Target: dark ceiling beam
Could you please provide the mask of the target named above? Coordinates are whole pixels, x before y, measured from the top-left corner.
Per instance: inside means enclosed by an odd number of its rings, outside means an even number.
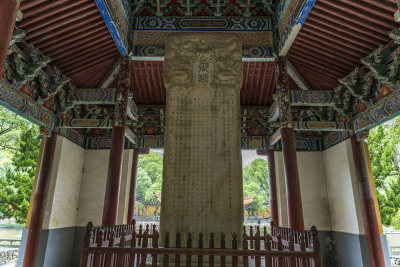
[[[114,50],[111,54],[103,58],[97,58],[96,60],[90,61],[77,67],[70,70],[66,71],[67,74],[71,76],[77,73],[84,71],[88,69],[96,66],[101,64],[102,63],[112,59],[116,59],[118,57],[118,53],[115,51]]]
[[[46,0],[33,0],[29,1],[25,0],[26,1],[23,1],[22,0],[20,9],[23,13],[26,10],[28,10],[37,6],[46,2],[48,1]]]
[[[112,67],[108,70],[107,74],[105,75],[98,85],[99,88],[107,88],[114,80],[118,74],[120,70],[120,66],[121,60],[119,57],[114,63]]]
[[[117,95],[117,90],[113,88],[105,88],[107,89],[99,88],[78,88],[73,91],[73,93],[68,96],[68,102],[74,105],[112,105],[116,103]]]

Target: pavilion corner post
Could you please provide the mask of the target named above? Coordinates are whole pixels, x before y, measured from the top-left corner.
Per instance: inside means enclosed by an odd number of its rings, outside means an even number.
[[[378,222],[376,212],[368,169],[368,165],[364,148],[363,140],[357,140],[357,138],[354,134],[351,138],[351,142],[356,175],[361,207],[363,217],[365,232],[367,238],[371,261],[371,266],[376,267],[381,266],[385,266],[384,256],[381,242]]]
[[[281,137],[283,157],[286,185],[287,198],[288,220],[288,224],[289,228],[297,230],[304,230],[304,220],[303,215],[301,193],[300,188],[299,175],[297,161],[296,150],[296,146],[294,132],[294,128],[287,128],[283,127],[285,128],[281,128]]]
[[[130,186],[129,199],[128,211],[127,222],[128,224],[131,223],[134,218],[135,203],[136,195],[137,172],[139,154],[137,148],[134,148],[133,153],[132,165],[131,178]]]
[[[50,181],[57,138],[57,133],[53,131],[51,134],[51,136],[45,137],[45,142],[44,147],[36,189],[27,237],[23,262],[23,267],[30,267],[35,266],[36,259],[39,242],[40,234],[42,227],[44,216],[49,185]]]
[[[273,221],[277,227],[279,225],[278,211],[277,196],[276,177],[275,166],[274,149],[268,149],[267,155],[268,163],[269,186],[269,196],[271,215],[271,221]]]
[[[4,67],[9,46],[14,28],[20,1],[14,0],[0,0],[0,77]]]
[[[121,179],[122,169],[122,164],[124,147],[125,139],[125,126],[114,126],[112,130],[112,136],[110,153],[105,194],[103,213],[102,224],[103,227],[109,226],[113,226],[117,224],[118,206]]]

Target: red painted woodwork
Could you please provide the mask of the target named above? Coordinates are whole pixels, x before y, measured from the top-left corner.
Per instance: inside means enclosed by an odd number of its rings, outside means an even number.
[[[382,1],[370,0],[361,0],[357,1],[339,0],[335,1],[327,0],[317,0],[294,42],[288,54],[289,59],[314,90],[331,90],[339,85],[338,80],[346,76],[356,67],[361,67],[360,59],[366,56],[381,45],[384,45],[389,42],[389,37],[386,32],[399,28],[394,19],[394,14],[398,8],[395,0],[386,0]]]
[[[37,1],[22,1],[21,8],[24,14],[22,21],[17,23],[17,26],[27,31],[26,41],[36,46],[46,55],[52,58],[52,64],[57,67],[65,74],[71,78],[71,82],[77,87],[86,88],[95,88],[120,56],[118,50],[101,15],[99,10],[94,1],[90,0],[77,0],[73,1],[65,0],[39,0]]]
[[[371,266],[376,267],[385,266],[384,256],[380,237],[380,233],[378,223],[371,185],[369,174],[368,167],[363,141],[358,141],[354,134],[351,138],[351,142],[356,174],[361,207],[362,213],[363,215],[364,227],[367,238],[371,261]]]
[[[277,227],[272,222],[270,233],[265,226],[263,236],[258,226],[255,230],[255,235],[251,225],[249,236],[247,229],[243,226],[243,233],[239,233],[240,239],[236,233],[229,236],[219,232],[220,243],[215,242],[215,234],[211,232],[208,244],[204,242],[204,234],[200,233],[195,235],[190,233],[184,236],[179,233],[173,236],[166,234],[163,243],[163,247],[159,246],[160,236],[156,228],[146,225],[146,229],[143,233],[144,226],[140,225],[138,233],[134,220],[132,224],[101,228],[94,228],[90,221],[87,226],[83,246],[80,267],[131,266],[148,266],[147,259],[151,259],[151,266],[171,266],[174,261],[174,266],[226,266],[226,261],[231,259],[231,267],[237,267],[241,261],[244,267],[254,266],[261,267],[261,260],[264,266],[274,267],[285,266],[310,267],[308,266],[322,267],[320,244],[317,229],[313,226],[310,231],[299,231],[285,228]],[[227,241],[231,241],[232,246],[227,246]],[[207,263],[203,262],[203,257],[207,257]],[[158,265],[157,259],[160,261]]]
[[[40,234],[42,227],[45,210],[48,191],[51,175],[56,144],[57,137],[57,133],[53,131],[51,137],[46,137],[44,149],[37,183],[33,206],[31,216],[25,249],[24,257],[23,262],[23,267],[31,267],[35,266]]]
[[[18,10],[18,5],[16,0],[0,0],[0,76],[2,74],[9,46],[14,28],[15,23]]]
[[[293,128],[282,128],[280,132],[281,132],[281,139],[282,145],[283,159],[285,174],[286,186],[287,198],[288,222],[289,228],[299,230],[304,230],[304,223],[302,205],[299,177],[297,162],[296,150],[296,146],[295,141],[294,132]]]
[[[122,167],[123,154],[125,139],[125,127],[121,126],[114,126],[112,130],[112,136],[110,153],[109,160],[107,179],[103,211],[102,226],[113,226],[117,224],[118,204],[119,198]]]
[[[268,153],[267,157],[268,163],[269,186],[269,190],[270,196],[269,196],[271,216],[271,221],[273,221],[278,227],[279,223],[278,211],[277,192],[276,180],[275,163],[274,150],[272,149],[268,149]]]
[[[139,155],[137,147],[136,147],[133,151],[132,167],[131,176],[130,189],[129,198],[128,211],[127,222],[130,223],[134,218],[135,203],[136,195],[137,172]]]

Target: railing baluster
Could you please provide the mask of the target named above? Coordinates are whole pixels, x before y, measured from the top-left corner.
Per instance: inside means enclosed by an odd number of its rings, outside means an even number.
[[[210,249],[214,249],[214,233],[211,232],[210,234],[209,247]],[[209,255],[209,265],[210,267],[214,267],[214,255]]]
[[[187,236],[187,248],[192,248],[192,235],[190,231]],[[186,256],[186,267],[190,267],[191,265],[191,256],[192,255],[188,254]]]
[[[254,244],[253,237],[254,239],[253,231],[253,227],[251,224],[250,229],[250,249],[254,249]],[[254,259],[254,256],[251,256],[251,259]]]
[[[181,247],[181,235],[178,231],[176,234],[176,246],[174,247],[179,248]],[[180,267],[180,256],[181,255],[177,254],[175,256],[175,267]]]
[[[301,251],[305,252],[306,251],[306,247],[305,242],[304,235],[301,235],[300,238],[300,247]],[[307,259],[306,257],[302,257],[301,260],[300,266],[305,267],[307,267]]]
[[[132,226],[133,228],[131,243],[131,247],[134,248],[136,247],[136,234],[134,225]],[[134,252],[130,254],[129,266],[134,266],[135,260],[135,254]]]
[[[243,250],[246,251],[248,250],[248,246],[247,237],[246,231],[244,231],[243,236]],[[249,265],[248,256],[243,256],[243,263],[244,267],[248,267]]]
[[[238,245],[237,234],[235,233],[233,233],[232,238],[232,249],[236,250],[238,249]],[[232,267],[237,267],[238,265],[238,257],[236,256],[232,256]]]
[[[114,255],[111,253],[107,254],[106,255],[106,262],[105,266],[113,266],[111,265],[113,260]],[[112,231],[110,231],[109,236],[109,245],[108,247],[112,248],[114,245],[114,239],[115,233],[112,229]]]
[[[270,235],[266,232],[264,234],[265,238],[264,245],[267,252],[271,251],[271,239],[272,239]],[[273,266],[272,265],[272,257],[266,255],[265,258],[265,267]]]
[[[139,229],[138,244],[137,243],[138,247],[140,247],[142,246],[142,225],[139,225]],[[139,254],[138,253],[137,258],[136,266],[140,266],[140,261],[141,255]]]
[[[164,244],[164,248],[169,248],[170,241],[169,238],[169,232],[166,232],[165,235]],[[164,254],[163,259],[163,267],[168,267],[169,263],[169,256],[168,254]]]
[[[97,248],[102,247],[103,239],[104,230],[100,229],[97,233],[96,240]],[[101,260],[102,254],[98,253],[97,252],[94,256],[94,266],[102,266],[101,264]]]
[[[203,233],[199,233],[198,247],[199,249],[203,249]],[[202,267],[203,265],[203,255],[198,255],[198,267]]]
[[[292,233],[289,237],[289,250],[291,251],[295,251],[295,239],[293,234]],[[296,257],[291,257],[290,260],[290,266],[295,267],[296,265]]]
[[[322,260],[321,255],[320,244],[318,236],[317,228],[314,226],[312,226],[311,231],[311,232],[313,239],[313,247],[314,257],[315,267],[322,267]]]
[[[153,230],[152,247],[154,248],[158,248],[159,242],[158,243],[159,236],[158,232],[153,228],[154,232]],[[157,253],[153,253],[155,254],[152,254],[152,267],[157,267]]]
[[[83,267],[87,266],[88,264],[89,258],[89,254],[87,250],[84,249],[89,248],[91,240],[90,242],[90,240],[93,233],[93,223],[91,222],[89,222],[86,227],[86,232],[85,234],[83,246],[81,259],[80,266]]]
[[[255,250],[260,250],[260,232],[259,227],[257,227],[257,231],[255,237]],[[261,260],[260,256],[256,256],[255,259],[255,265],[256,267],[260,267],[261,265]]]
[[[123,253],[119,253],[121,254],[117,254],[117,265],[118,267],[122,266],[120,267],[126,266],[124,265],[125,259],[125,254]],[[124,248],[125,246],[126,234],[124,230],[121,234],[119,245],[120,248]]]
[[[148,233],[146,230],[143,235],[142,246],[142,248],[147,248],[148,246]],[[141,267],[145,267],[146,265],[147,254],[145,253],[144,253],[141,255],[140,264]]]
[[[279,233],[277,237],[278,241],[278,245],[277,243],[278,249],[278,251],[283,251],[283,247],[281,235]],[[279,267],[283,267],[284,265],[284,258],[280,257],[278,257],[278,265]]]
[[[225,234],[223,233],[221,233],[220,247],[221,249],[225,249],[226,248],[225,245]],[[220,257],[221,261],[221,267],[225,267],[226,264],[225,259],[226,259],[225,256],[222,256]]]

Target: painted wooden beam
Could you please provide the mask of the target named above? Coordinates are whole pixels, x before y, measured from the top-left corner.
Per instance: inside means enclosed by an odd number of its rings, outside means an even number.
[[[113,65],[105,76],[101,81],[97,87],[100,88],[108,88],[109,86],[114,80],[119,72],[120,68],[121,59],[119,58]]]
[[[370,129],[378,125],[399,115],[400,115],[400,92],[399,85],[394,86],[391,89],[393,92],[380,100],[375,104],[369,107],[363,111],[359,113],[354,116],[353,121],[354,132],[357,133],[367,129]]]
[[[269,122],[273,122],[278,121],[278,120],[280,116],[280,110],[279,105],[277,101],[278,100],[274,100],[272,104],[269,109],[269,114],[270,114],[269,118]]]
[[[347,122],[340,122],[340,123],[332,121],[297,121],[292,123],[295,131],[351,131],[352,127],[351,123]]]
[[[278,8],[277,11],[280,12],[276,14],[276,20],[280,23],[276,25],[279,36],[279,40],[277,50],[279,56],[286,56],[306,19],[312,8],[316,0],[284,0],[283,3],[286,7],[283,10]]]
[[[31,98],[22,92],[21,90],[10,84],[4,79],[0,77],[0,105],[10,110],[15,112],[33,123],[39,126],[41,126],[51,131],[54,127],[56,118],[54,113],[41,105],[37,103]]]
[[[112,128],[114,124],[113,120],[93,119],[60,119],[57,125],[58,128],[108,128],[108,129]]]
[[[127,115],[129,119],[133,120],[137,120],[138,118],[138,107],[133,99],[134,98],[129,98],[127,109]]]
[[[271,146],[275,145],[281,138],[281,132],[279,127],[272,135],[269,140],[269,144],[267,145]]]
[[[309,90],[294,90],[290,91],[290,100],[291,106],[327,106],[336,107],[337,103],[337,99],[335,97],[335,92],[333,91],[323,90],[319,91]]]
[[[135,46],[131,58],[132,60],[141,61],[164,61],[165,46]],[[274,61],[275,59],[273,52],[273,47],[242,47],[242,60],[245,62],[255,62]]]
[[[115,104],[116,102],[116,89],[112,88],[103,89],[99,88],[77,88],[68,97],[68,103],[69,101],[72,105],[85,104]]]
[[[132,130],[128,127],[126,127],[125,130],[125,136],[128,141],[135,145],[137,144],[137,137]]]
[[[292,63],[287,59],[286,63],[287,69],[288,74],[298,86],[300,89],[305,90],[311,90],[311,87],[301,74],[298,71]]]
[[[122,56],[127,56],[129,52],[129,35],[130,23],[129,19],[126,15],[126,10],[120,2],[124,0],[117,1],[113,0],[95,0],[95,4],[96,3],[104,20],[115,43],[119,51]]]
[[[97,137],[94,137],[86,138],[84,148],[87,149],[110,149],[111,147],[111,136],[101,136]],[[133,144],[129,141],[126,138],[125,141],[124,148],[127,149],[131,149],[133,148]]]

